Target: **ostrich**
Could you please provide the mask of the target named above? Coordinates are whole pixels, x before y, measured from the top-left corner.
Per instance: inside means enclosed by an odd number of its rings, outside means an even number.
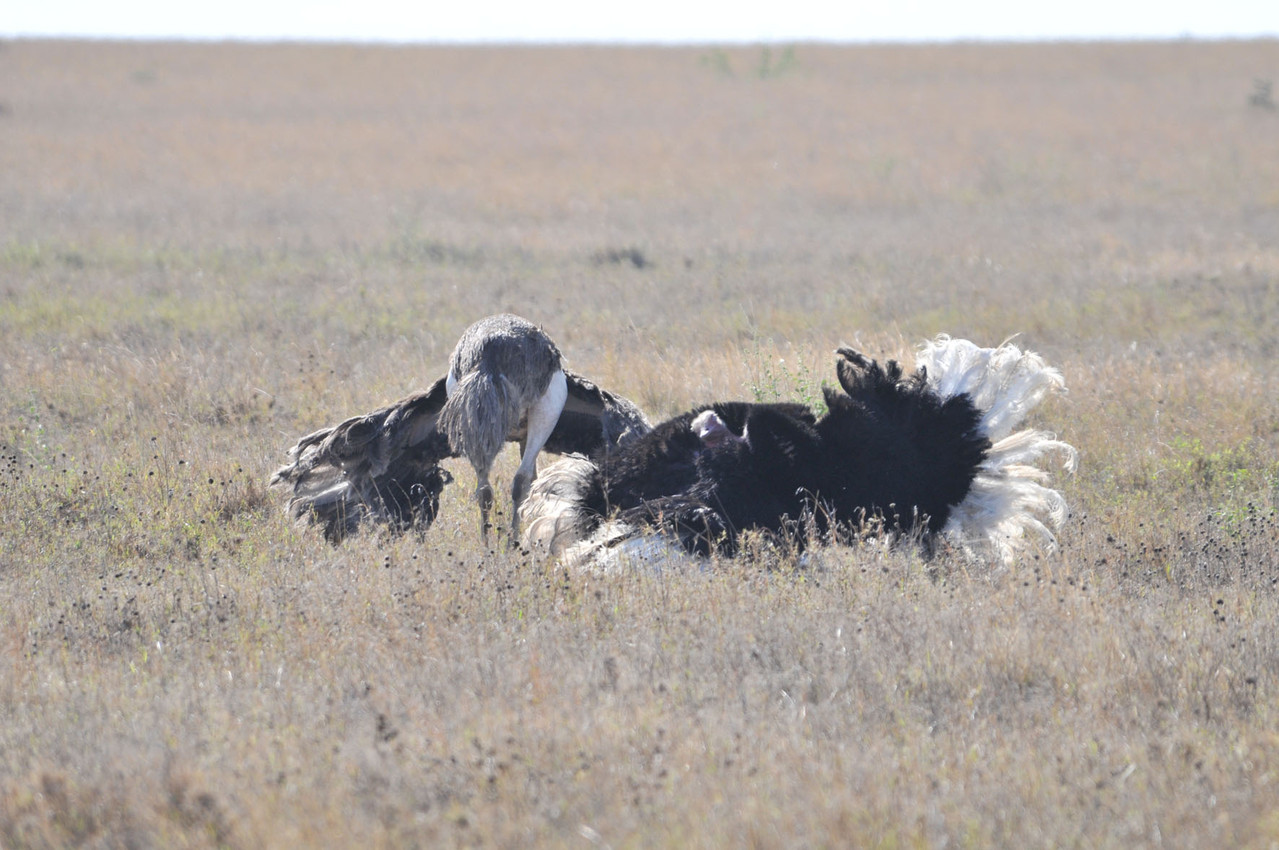
[[[824,539],[852,539],[876,527],[895,535],[917,535],[927,545],[942,537],[971,552],[1011,562],[1028,535],[1055,544],[1052,528],[1065,519],[1065,502],[1034,463],[1050,451],[1062,453],[1067,469],[1075,468],[1075,449],[1042,431],[1013,431],[1048,392],[1065,389],[1061,375],[1037,356],[1008,343],[992,349],[941,336],[921,348],[916,371],[907,375],[895,360],[883,365],[850,348],[839,348],[836,370],[840,388],[824,390],[828,412],[819,418],[802,406],[735,403],[702,406],[661,424],[630,446],[604,459],[569,458],[545,469],[524,506],[527,543],[571,561],[609,568],[625,553],[641,556],[663,546],[645,532],[655,532],[683,550],[700,554],[735,554],[743,531],[754,529],[802,547],[813,532]]]
[[[288,453],[290,461],[273,475],[271,483],[292,488],[288,509],[296,521],[317,523],[330,541],[337,542],[367,522],[385,524],[395,531],[428,527],[438,513],[440,492],[452,478],[439,464],[448,457],[465,456],[476,471],[482,535],[486,541],[493,496],[488,473],[506,440],[520,443],[522,459],[512,484],[511,545],[519,539],[519,507],[536,475],[536,457],[542,450],[603,458],[651,429],[637,405],[562,367],[560,353],[552,340],[531,322],[508,314],[481,319],[464,332],[452,355],[448,373],[429,388],[376,411],[306,435]]]
[[[535,325],[517,316],[505,314],[482,319],[464,332],[452,355],[446,383],[448,398],[439,414],[438,425],[455,453],[466,456],[477,476],[476,498],[480,506],[482,535],[486,538],[493,499],[489,476],[493,461],[507,439],[519,440],[522,459],[511,485],[511,545],[519,540],[519,509],[536,474],[536,457],[554,436],[569,398],[569,379],[561,365],[561,353],[547,334]],[[575,407],[571,413],[596,417],[594,422],[565,421],[561,435],[550,451],[604,451],[650,428],[642,413],[627,400],[614,396],[611,404],[583,411]]]

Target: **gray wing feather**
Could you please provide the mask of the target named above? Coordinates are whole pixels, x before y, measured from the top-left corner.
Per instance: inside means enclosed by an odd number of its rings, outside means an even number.
[[[428,526],[437,511],[439,494],[451,476],[438,463],[452,454],[447,440],[435,425],[446,398],[445,379],[441,378],[429,389],[372,412],[308,434],[287,452],[291,461],[276,471],[269,483],[292,490],[287,510],[298,522],[312,522],[323,527],[328,538],[335,541],[357,529],[364,520],[402,526]]]

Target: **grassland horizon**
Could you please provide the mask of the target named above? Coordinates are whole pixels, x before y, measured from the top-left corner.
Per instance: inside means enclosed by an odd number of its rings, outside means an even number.
[[[1279,179],[1276,41],[733,48],[491,48],[20,41],[0,42],[0,673],[0,847],[604,846],[775,847],[909,846],[1270,847],[1279,842],[1279,516]],[[599,577],[479,543],[469,467],[455,463],[439,519],[423,536],[360,535],[336,547],[289,523],[267,478],[299,435],[428,386],[470,321],[506,310],[540,322],[574,368],[661,418],[713,398],[816,400],[838,344],[909,362],[916,344],[941,332],[991,345],[1013,336],[1063,371],[1070,391],[1033,418],[1081,450],[1079,473],[1059,482],[1073,510],[1056,551],[1036,550],[1012,568],[872,546],[822,548],[801,562],[771,553]],[[507,452],[494,486],[502,494],[517,460]]]

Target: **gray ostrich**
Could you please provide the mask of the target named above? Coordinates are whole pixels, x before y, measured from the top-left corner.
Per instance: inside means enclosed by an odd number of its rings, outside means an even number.
[[[452,354],[446,382],[447,398],[436,424],[446,436],[453,451],[469,460],[477,476],[476,496],[481,514],[481,535],[487,538],[493,494],[489,479],[492,464],[508,438],[519,439],[522,461],[512,480],[511,542],[518,540],[520,507],[536,474],[536,458],[548,440],[567,402],[568,388],[559,350],[549,336],[534,324],[516,316],[503,314],[480,319],[463,333]]]
[[[448,374],[427,389],[379,410],[309,434],[289,450],[289,462],[275,473],[270,483],[292,488],[288,511],[298,522],[321,525],[327,538],[336,543],[368,521],[398,530],[427,528],[438,513],[439,495],[452,477],[439,464],[448,457],[465,456],[476,471],[482,535],[486,541],[493,494],[488,474],[505,441],[518,441],[522,458],[512,484],[511,545],[519,540],[519,508],[536,476],[536,458],[541,451],[584,454],[599,459],[648,432],[651,426],[636,405],[563,368],[560,353],[553,340],[533,324],[514,315],[496,315],[478,321],[464,332],[451,356]]]

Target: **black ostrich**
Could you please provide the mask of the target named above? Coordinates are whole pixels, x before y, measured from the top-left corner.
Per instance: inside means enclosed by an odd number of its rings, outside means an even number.
[[[1045,474],[1032,463],[1047,452],[1060,451],[1073,469],[1075,450],[1050,435],[1032,430],[1010,433],[1047,392],[1063,388],[1062,376],[1034,355],[1007,344],[991,350],[942,336],[922,349],[917,369],[908,375],[894,360],[882,365],[849,348],[839,348],[836,369],[840,387],[824,390],[828,411],[819,418],[803,405],[724,403],[700,407],[661,424],[627,448],[601,459],[572,458],[546,469],[525,506],[526,545],[607,566],[628,552],[650,548],[653,531],[692,553],[735,555],[742,533],[752,529],[802,548],[811,537],[845,539],[873,530],[917,536],[929,544],[944,533],[968,549],[987,549],[1008,561],[1028,532],[1052,542],[1051,530],[1066,514],[1060,494],[1044,485]]]

